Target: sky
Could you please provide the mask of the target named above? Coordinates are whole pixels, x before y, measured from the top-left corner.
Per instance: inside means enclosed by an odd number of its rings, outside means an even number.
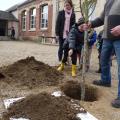
[[[26,1],[27,0],[0,0],[0,10],[6,10],[12,6],[19,3]]]

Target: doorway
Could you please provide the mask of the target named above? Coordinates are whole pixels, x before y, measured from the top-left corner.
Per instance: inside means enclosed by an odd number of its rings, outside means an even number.
[[[0,36],[6,36],[7,34],[7,21],[5,20],[0,20]]]

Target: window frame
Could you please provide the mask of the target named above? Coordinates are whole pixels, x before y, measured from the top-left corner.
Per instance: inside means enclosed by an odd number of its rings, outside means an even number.
[[[30,9],[29,22],[31,23],[29,24],[30,26],[29,25],[30,30],[35,30],[36,28],[36,8],[34,7]],[[34,9],[35,11],[35,16],[34,13]]]
[[[49,7],[48,4],[45,4],[41,5],[41,7],[40,12],[41,10],[40,15],[40,28],[41,30],[45,30],[48,29],[48,17],[49,12],[48,11],[49,11]],[[44,7],[48,7],[47,8],[47,12],[44,13]],[[47,20],[47,22],[44,21],[44,23],[43,21],[44,19],[43,18],[44,15],[46,19],[45,20]],[[43,26],[42,27],[42,25],[43,25]]]
[[[22,22],[21,28],[22,26],[22,31],[26,31],[26,27],[27,23],[26,25],[27,20],[26,22],[27,18],[27,10],[23,10],[25,11],[22,11],[21,24]]]

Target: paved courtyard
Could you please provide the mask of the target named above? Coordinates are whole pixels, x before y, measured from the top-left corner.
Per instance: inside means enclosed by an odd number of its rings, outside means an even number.
[[[38,60],[48,64],[52,66],[54,66],[58,64],[57,55],[58,46],[42,45],[39,43],[32,42],[16,41],[0,41],[0,67],[8,65],[13,63],[17,61],[17,60],[24,59],[29,56],[33,56]],[[90,102],[85,102],[83,105],[87,110],[101,120],[120,120],[117,118],[120,118],[120,114],[119,109],[115,109],[111,107],[110,102],[116,97],[117,91],[118,82],[117,79],[117,69],[116,60],[113,60],[112,71],[112,79],[113,79],[112,83],[112,88],[110,88],[98,87],[99,91],[101,91],[100,99],[99,100],[92,103]],[[24,87],[17,87],[13,85],[5,83],[4,81],[1,81],[0,86],[0,113],[2,113],[5,109],[3,104],[3,100],[8,98],[12,98],[34,94],[44,91],[49,91],[49,92],[57,88],[52,87],[48,87],[31,89],[31,90],[23,86]],[[91,63],[90,70],[86,75],[86,83],[90,83],[91,84],[93,80],[98,79],[100,79],[100,74],[95,73],[95,72],[98,68],[98,60],[97,55],[98,57],[97,50],[95,49],[93,49],[91,60]],[[70,73],[65,77],[69,80],[71,80],[72,79]],[[81,80],[80,78],[81,76],[78,71],[78,74],[77,79]]]
[[[0,41],[0,66],[7,65],[12,63],[20,59],[23,59],[29,56],[33,56],[38,60],[42,61],[50,65],[52,65],[52,66],[57,64],[57,51],[58,47],[56,46],[40,45],[42,44],[31,42],[26,42],[10,41]]]

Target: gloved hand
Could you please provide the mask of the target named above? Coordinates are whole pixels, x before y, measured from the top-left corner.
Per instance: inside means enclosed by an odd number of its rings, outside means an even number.
[[[68,54],[69,54],[70,57],[73,53],[73,49],[70,49]]]

